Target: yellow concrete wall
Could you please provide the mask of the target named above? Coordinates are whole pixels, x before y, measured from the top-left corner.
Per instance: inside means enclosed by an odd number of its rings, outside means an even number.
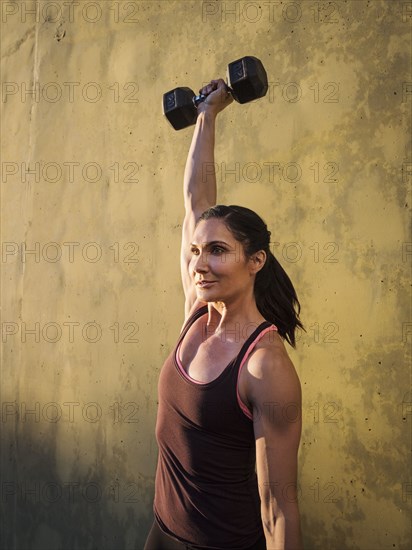
[[[409,117],[411,113],[411,2],[373,0],[324,2],[70,1],[56,2],[2,2],[2,323],[1,420],[2,549],[141,549],[151,522],[157,448],[154,433],[157,405],[157,382],[161,365],[175,342],[184,316],[178,257],[183,208],[181,190],[184,165],[193,130],[174,131],[161,114],[161,94],[179,84],[197,90],[206,80],[225,75],[227,63],[245,55],[257,55],[266,67],[271,85],[265,98],[247,105],[234,104],[219,118],[216,154],[220,202],[244,204],[260,213],[272,231],[273,249],[298,289],[306,331],[291,355],[302,381],[304,403],[299,485],[304,539],[306,549],[409,549],[411,488],[409,452],[411,425],[410,211],[411,153]]]

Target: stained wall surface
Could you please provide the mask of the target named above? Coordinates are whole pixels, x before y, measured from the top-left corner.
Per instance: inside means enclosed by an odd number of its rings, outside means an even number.
[[[216,163],[220,203],[245,205],[260,213],[272,231],[273,251],[295,283],[307,332],[301,334],[296,351],[288,347],[303,387],[303,431],[300,451],[299,491],[305,549],[382,550],[411,548],[410,511],[412,492],[409,451],[411,440],[411,279],[410,189],[412,162],[410,135],[411,96],[411,2],[370,0],[321,2],[82,1],[2,2],[2,305],[1,430],[2,548],[18,550],[142,549],[151,522],[157,449],[154,433],[157,408],[157,383],[161,366],[176,340],[183,321],[183,300],[178,261],[183,207],[182,176],[193,129],[175,132],[165,120],[160,106],[163,93],[178,85],[197,89],[213,77],[225,76],[226,64],[247,54],[261,58],[270,77],[267,97],[243,106],[235,103],[218,117]]]

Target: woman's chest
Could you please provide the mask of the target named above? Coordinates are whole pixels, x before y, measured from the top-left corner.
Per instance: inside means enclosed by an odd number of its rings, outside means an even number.
[[[183,368],[188,375],[195,380],[202,383],[208,383],[216,379],[238,355],[242,348],[244,341],[230,341],[223,337],[214,335],[208,337],[202,336],[202,331],[191,331],[185,337],[178,350],[178,357]]]

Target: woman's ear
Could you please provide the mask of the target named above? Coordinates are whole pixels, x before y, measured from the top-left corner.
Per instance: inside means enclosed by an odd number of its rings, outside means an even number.
[[[260,250],[252,255],[250,258],[251,271],[254,275],[255,274],[261,270],[265,264],[267,260],[267,255],[265,251],[264,250]]]

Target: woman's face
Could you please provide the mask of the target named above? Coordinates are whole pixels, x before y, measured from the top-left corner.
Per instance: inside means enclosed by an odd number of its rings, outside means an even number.
[[[237,241],[221,219],[212,218],[207,220],[203,220],[198,223],[193,236],[191,247],[192,256],[189,265],[190,273],[196,285],[197,297],[204,301],[229,303],[243,293],[248,292],[253,288],[256,267],[252,260],[245,257],[243,245]]]

